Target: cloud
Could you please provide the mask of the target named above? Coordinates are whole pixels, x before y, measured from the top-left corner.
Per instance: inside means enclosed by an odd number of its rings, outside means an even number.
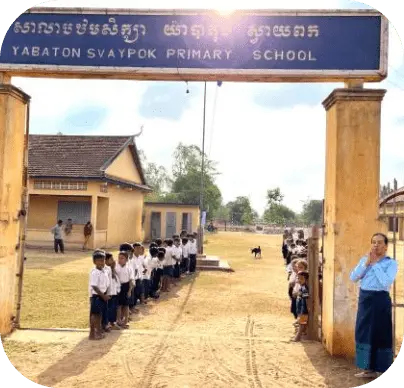
[[[262,90],[255,95],[253,99],[257,105],[270,109],[280,109],[299,105],[316,106],[334,89],[330,84],[284,84],[277,90]]]
[[[158,118],[172,120],[179,120],[190,105],[188,96],[186,92],[187,91],[187,87],[185,83],[175,82],[168,82],[164,83],[156,83],[149,86],[144,93],[139,108],[139,113],[141,117],[147,119]],[[195,96],[194,92],[191,97]]]

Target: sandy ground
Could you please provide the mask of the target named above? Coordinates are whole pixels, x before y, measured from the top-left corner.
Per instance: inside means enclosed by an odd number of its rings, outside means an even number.
[[[277,241],[274,237],[260,236],[259,241],[264,253],[263,259],[254,261],[246,254],[246,260],[238,260],[234,273],[199,273],[185,281],[169,295],[157,302],[150,302],[135,319],[128,331],[111,333],[103,342],[91,342],[87,340],[88,332],[22,330],[14,333],[4,343],[5,350],[14,366],[30,380],[49,387],[150,387],[154,388],[207,387],[249,387],[253,388],[272,387],[353,387],[364,383],[354,378],[355,369],[352,362],[329,357],[319,343],[305,342],[298,344],[289,342],[293,333],[291,316],[288,311],[289,304],[286,292],[286,279]],[[247,252],[243,235],[229,234],[227,244],[229,253],[234,251]],[[214,242],[209,248],[214,254],[215,246]],[[223,257],[232,263],[231,257]]]

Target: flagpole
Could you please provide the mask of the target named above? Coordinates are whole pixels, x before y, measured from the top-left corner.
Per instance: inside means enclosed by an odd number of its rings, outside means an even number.
[[[203,218],[204,196],[204,179],[205,157],[205,141],[206,119],[206,110],[207,88],[207,83],[205,80],[204,85],[204,93],[203,116],[202,149],[201,172],[200,197],[200,244],[199,253],[202,254],[204,253],[204,249],[203,245],[204,241],[204,228],[202,224]]]

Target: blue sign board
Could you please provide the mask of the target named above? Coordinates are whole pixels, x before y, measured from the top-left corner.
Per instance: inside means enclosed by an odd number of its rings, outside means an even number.
[[[329,76],[344,78],[360,77],[380,79],[384,77],[387,52],[387,25],[383,16],[373,11],[353,12],[344,11],[324,13],[310,11],[269,13],[240,11],[226,16],[211,12],[179,11],[156,11],[84,10],[80,14],[75,10],[61,9],[55,10],[35,9],[20,16],[9,29],[2,46],[0,57],[0,69],[16,73],[43,70],[69,73],[89,71],[115,73],[149,74],[151,78],[162,79],[166,76],[216,74],[234,78],[241,75],[269,77],[278,76],[284,77]]]

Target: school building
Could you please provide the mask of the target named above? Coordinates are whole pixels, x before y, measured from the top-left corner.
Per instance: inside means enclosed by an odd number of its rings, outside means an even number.
[[[187,230],[189,233],[194,232],[198,232],[200,223],[200,212],[199,205],[193,204],[188,205],[175,203],[167,203],[145,202],[144,206],[145,210],[144,233],[144,240],[147,242],[159,238],[170,238],[175,234],[179,234],[183,230]]]
[[[84,225],[90,220],[93,226],[93,231],[88,248],[101,248],[114,247],[125,241],[134,242],[143,240],[142,226],[144,195],[152,191],[146,184],[136,146],[134,136],[95,136],[31,135],[29,139],[29,191],[29,200],[27,232],[27,245],[33,247],[48,247],[53,245],[53,236],[50,231],[60,218],[65,222],[71,217],[73,224],[72,232],[64,238],[66,249],[82,247],[84,239]]]

